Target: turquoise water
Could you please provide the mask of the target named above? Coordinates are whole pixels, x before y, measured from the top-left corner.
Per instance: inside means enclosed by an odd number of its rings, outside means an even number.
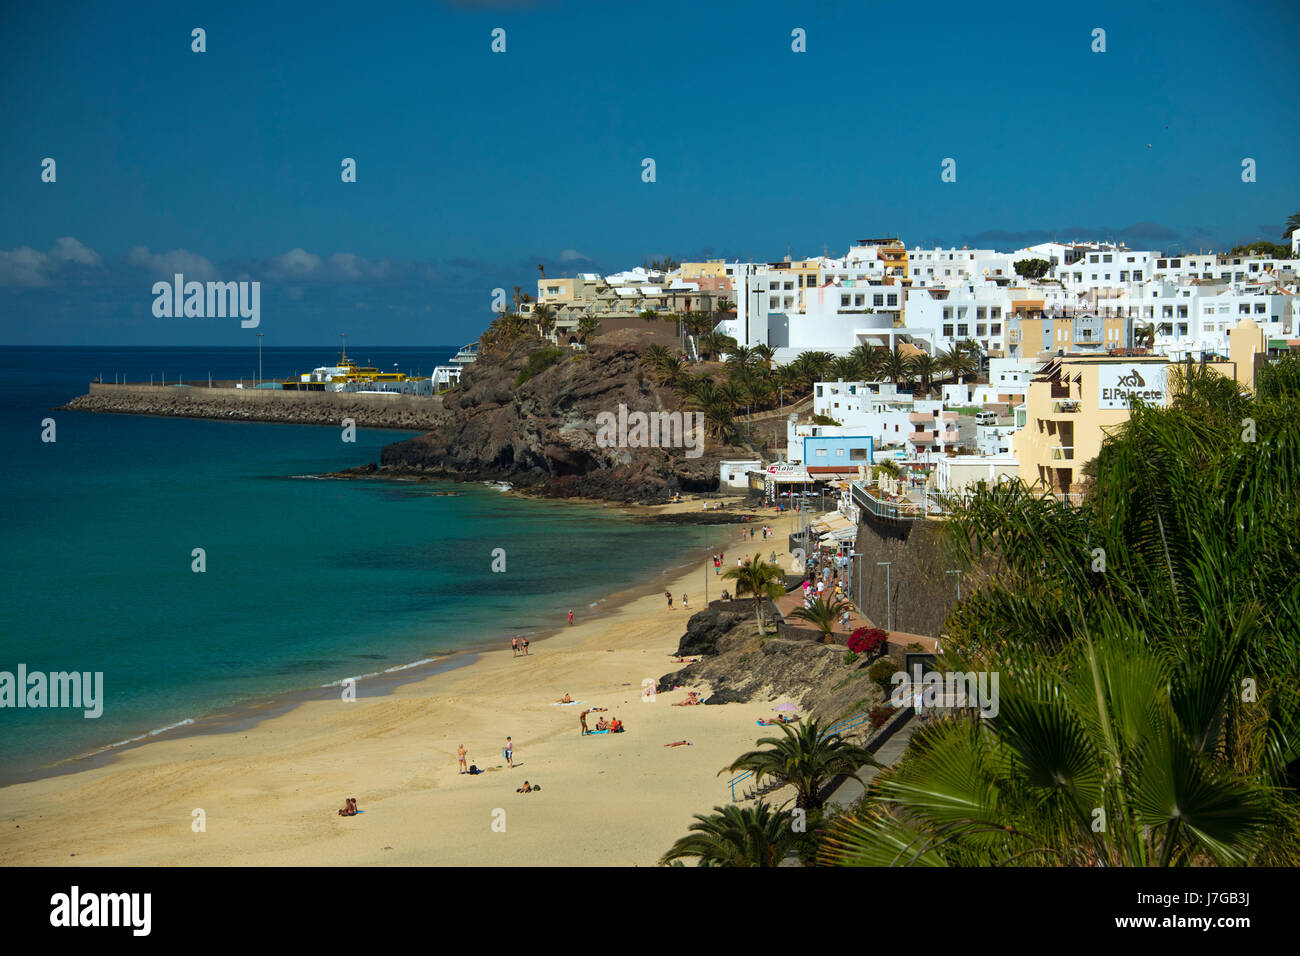
[[[479,484],[351,482],[305,477],[377,460],[381,447],[410,433],[363,429],[346,445],[335,428],[233,423],[48,411],[80,393],[90,375],[124,370],[138,380],[140,369],[157,363],[159,350],[2,349],[0,355],[0,430],[7,451],[0,491],[0,584],[4,613],[0,636],[0,670],[104,672],[104,716],[87,720],[79,710],[0,708],[0,777],[8,778],[173,724],[287,691],[319,686],[564,623],[566,613],[677,566],[686,547],[709,545],[718,535],[710,528],[639,525],[596,507],[520,500]],[[232,375],[215,350],[175,349],[163,358],[222,378]],[[55,418],[57,442],[41,442],[41,419]],[[491,571],[495,548],[505,548],[505,573]],[[206,571],[192,571],[195,548],[205,550]],[[407,350],[392,349],[383,356],[406,366]]]

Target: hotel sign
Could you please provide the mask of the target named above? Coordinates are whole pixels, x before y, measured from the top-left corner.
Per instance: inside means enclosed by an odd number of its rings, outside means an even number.
[[[1099,409],[1129,409],[1132,398],[1140,399],[1144,404],[1162,407],[1166,404],[1166,365],[1162,363],[1144,363],[1140,364],[1119,364],[1104,366],[1099,369]]]

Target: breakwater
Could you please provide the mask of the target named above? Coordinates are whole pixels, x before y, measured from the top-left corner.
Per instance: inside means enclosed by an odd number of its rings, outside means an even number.
[[[443,410],[442,396],[421,396],[320,392],[303,392],[201,385],[192,387],[137,384],[115,384],[90,382],[88,393],[57,409],[109,413],[293,424],[341,425],[344,418],[351,418],[358,427],[418,430],[433,427]]]

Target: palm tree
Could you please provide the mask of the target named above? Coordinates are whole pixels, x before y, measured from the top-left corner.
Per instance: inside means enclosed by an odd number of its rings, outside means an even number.
[[[532,318],[537,327],[540,336],[545,337],[549,335],[556,322],[556,316],[553,308],[545,304],[537,304],[532,311]]]
[[[836,357],[831,364],[831,372],[838,381],[857,381],[861,373],[860,364],[852,357]]]
[[[1287,220],[1282,238],[1287,239],[1298,229],[1300,229],[1300,210],[1291,214]]]
[[[768,344],[765,343],[752,347],[752,353],[755,359],[755,366],[766,373],[771,371],[771,363],[775,354],[775,348]]]
[[[1225,636],[1224,655],[1205,658],[1189,670],[1172,665],[1117,622],[1115,628],[1050,660],[1020,650],[983,665],[999,672],[995,713],[984,718],[963,715],[942,720],[920,732],[901,762],[873,781],[879,804],[863,818],[850,817],[833,825],[822,850],[823,862],[839,865],[998,866],[1008,864],[1086,866],[1240,865],[1250,862],[1288,817],[1277,794],[1246,768],[1233,768],[1220,749],[1241,729],[1233,718],[1243,710],[1232,671],[1240,662],[1243,632]]]
[[[787,810],[773,808],[761,800],[754,806],[743,808],[735,805],[715,806],[712,815],[694,814],[696,822],[687,828],[694,833],[676,841],[673,846],[659,861],[662,866],[686,858],[695,858],[701,866],[740,866],[777,867],[800,838],[793,825],[793,814]]]
[[[711,331],[699,336],[696,341],[703,359],[707,361],[711,358],[715,358],[723,352],[729,352],[737,347],[736,339],[718,332]]]
[[[663,363],[672,356],[671,351],[665,346],[658,344],[652,344],[645,349],[641,357],[644,362],[653,368],[657,368],[662,367]]]
[[[728,353],[727,364],[736,368],[745,368],[753,361],[753,353],[750,348],[738,345]]]
[[[913,357],[902,352],[901,347],[896,344],[892,350],[885,355],[882,370],[887,378],[896,386],[912,380],[914,365]]]
[[[1142,326],[1135,326],[1133,332],[1133,338],[1134,346],[1138,348],[1150,348],[1154,346],[1155,334],[1155,327],[1153,322]]]
[[[941,371],[941,366],[934,356],[925,353],[912,357],[912,371],[920,380],[921,388],[924,395],[928,396],[930,392],[932,381]]]
[[[785,594],[785,574],[778,565],[763,562],[760,554],[755,554],[753,558],[745,561],[739,567],[727,570],[722,576],[727,579],[735,580],[737,596],[748,593],[753,595],[758,634],[763,635],[762,602],[764,598],[776,599]]]
[[[790,616],[807,622],[813,625],[814,629],[821,631],[823,643],[833,643],[834,627],[844,612],[850,610],[852,606],[848,603],[831,597],[829,601],[820,596],[806,608],[800,607],[792,611]]]
[[[768,776],[795,788],[797,808],[815,811],[823,806],[822,789],[832,778],[842,775],[856,779],[863,765],[878,765],[874,758],[863,748],[846,740],[837,733],[827,733],[816,719],[810,718],[793,725],[777,725],[783,736],[762,738],[756,743],[767,748],[744,753],[720,773],[753,771],[755,784]]]
[[[586,345],[589,339],[595,335],[599,328],[601,321],[593,316],[583,316],[579,321],[575,331],[579,342]]]
[[[680,386],[688,376],[685,361],[679,356],[670,354],[660,361],[652,373],[655,381],[658,385],[676,388]]]
[[[954,383],[959,384],[964,383],[964,378],[976,374],[978,363],[962,348],[955,346],[951,351],[938,353],[937,360],[939,368],[951,378]]]
[[[875,381],[880,375],[883,369],[884,358],[888,354],[886,350],[869,343],[861,343],[854,348],[851,356],[857,363],[864,381]]]

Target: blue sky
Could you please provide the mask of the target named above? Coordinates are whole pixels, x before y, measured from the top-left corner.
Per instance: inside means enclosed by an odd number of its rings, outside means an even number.
[[[1122,238],[1142,248],[1221,249],[1251,237],[1278,240],[1287,215],[1300,208],[1300,7],[1293,3],[1080,3],[916,4],[822,0],[803,3],[490,2],[97,4],[8,0],[0,35],[0,344],[242,344],[255,333],[228,319],[153,317],[151,283],[178,270],[195,279],[260,280],[267,345],[332,343],[340,330],[376,343],[424,345],[471,340],[489,322],[493,287],[535,289],[538,262],[552,275],[621,270],[661,254],[765,259],[842,252],[855,237],[894,234],[914,243],[1012,248],[1046,238]],[[340,182],[342,158],[357,159],[357,183]],[[207,53],[191,52],[191,28],[206,29]],[[57,160],[57,182],[40,182],[43,158]],[[940,163],[957,159],[957,182],[940,182]],[[1257,161],[1257,182],[1241,182],[1242,158]],[[792,29],[806,30],[807,53],[791,52]],[[493,28],[506,30],[506,53],[491,53]],[[655,159],[657,182],[641,182],[643,158]],[[1095,27],[1106,29],[1106,53],[1091,52]]]

